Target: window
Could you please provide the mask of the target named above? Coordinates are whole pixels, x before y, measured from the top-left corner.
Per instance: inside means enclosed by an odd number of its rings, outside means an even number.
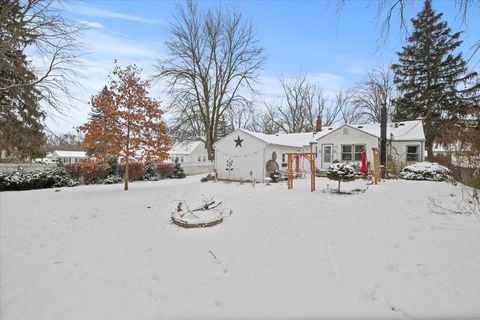
[[[361,161],[361,157],[362,153],[363,150],[367,148],[365,144],[355,144],[353,145],[342,145],[342,158],[341,156],[342,161]]]
[[[352,145],[342,145],[342,158],[341,156],[342,161],[351,161],[352,159]]]
[[[201,160],[201,156],[199,154],[198,159],[199,163]]]
[[[203,161],[206,161],[206,156],[203,156]]]
[[[407,146],[407,161],[419,161],[419,151],[420,149],[418,145],[416,146]]]
[[[282,154],[282,163],[286,163],[287,162],[286,159],[287,154],[283,153]]]
[[[355,150],[354,156],[354,160],[356,161],[360,161],[362,160],[361,156],[364,149],[366,149],[365,146],[366,145],[354,145],[354,152]]]
[[[179,161],[179,157],[177,155],[175,158],[175,162],[178,162]]]
[[[182,155],[181,160],[181,162],[184,162],[184,157]]]

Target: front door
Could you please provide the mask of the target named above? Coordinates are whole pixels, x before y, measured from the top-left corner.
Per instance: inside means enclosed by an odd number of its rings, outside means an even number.
[[[333,152],[333,145],[331,144],[324,144],[326,145],[322,145],[322,169],[326,169],[332,164]]]

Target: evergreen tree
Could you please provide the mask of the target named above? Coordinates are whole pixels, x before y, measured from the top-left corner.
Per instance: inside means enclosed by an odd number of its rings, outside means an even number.
[[[23,51],[34,41],[28,34],[24,23],[19,23],[23,6],[16,1],[2,3],[0,10],[0,110],[0,157],[3,150],[11,158],[15,160],[22,160],[28,157],[32,158],[45,155],[42,148],[45,141],[44,128],[44,122],[45,114],[40,108],[39,102],[41,98],[41,93],[33,84],[37,79]]]
[[[20,160],[27,158],[39,157],[44,155],[42,147],[45,141],[44,124],[45,113],[41,111],[39,104],[40,98],[40,94],[34,86],[28,85],[20,85],[18,86],[12,86],[0,91],[0,157],[2,151],[6,152],[10,158]],[[8,68],[0,68],[0,87],[7,87],[6,79],[19,84],[25,84],[34,80],[35,76],[32,71],[28,66],[26,56],[18,50],[13,49],[2,56],[2,64],[10,63],[15,65],[22,72],[12,73]],[[21,77],[17,74],[22,73]]]
[[[183,169],[178,161],[176,161],[175,164],[173,173],[173,177],[177,179],[185,178],[186,174],[184,173],[184,169]]]
[[[421,116],[424,120],[424,126],[428,155],[431,156],[433,142],[440,134],[443,127],[461,122],[468,114],[472,101],[477,97],[480,86],[477,73],[467,71],[467,65],[460,52],[455,51],[461,45],[460,32],[452,33],[446,22],[441,20],[443,13],[436,14],[432,8],[430,0],[425,0],[423,9],[412,21],[414,29],[408,40],[408,45],[404,46],[401,52],[397,52],[399,59],[398,63],[392,66],[394,73],[394,81],[398,88],[401,97],[396,101],[396,112],[394,116],[396,121],[413,120]]]

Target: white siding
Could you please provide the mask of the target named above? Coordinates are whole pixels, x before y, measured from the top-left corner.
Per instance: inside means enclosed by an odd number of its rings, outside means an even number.
[[[391,144],[387,142],[387,155],[391,155],[390,159],[397,162],[401,165],[405,165],[407,161],[407,146],[419,146],[419,160],[420,162],[424,160],[424,141],[393,141]]]
[[[321,149],[322,144],[333,144],[333,157],[332,161],[339,160],[337,161],[342,161],[341,155],[342,153],[342,145],[365,145],[367,154],[367,161],[373,162],[373,156],[372,147],[379,147],[379,138],[361,131],[354,128],[345,126],[340,128],[325,136],[318,139],[318,148],[316,166],[320,170],[322,158]],[[351,164],[356,163],[360,164],[360,161],[353,161],[343,161]]]
[[[264,158],[266,143],[248,134],[241,131],[235,131],[215,143],[215,167],[218,173],[218,177],[223,179],[242,180],[250,180],[250,171],[253,171],[254,177],[257,181],[264,181],[265,168],[265,158]],[[243,140],[241,148],[240,146],[235,147],[236,145],[235,141],[238,137]],[[231,169],[233,170],[229,170],[228,162],[232,162]]]

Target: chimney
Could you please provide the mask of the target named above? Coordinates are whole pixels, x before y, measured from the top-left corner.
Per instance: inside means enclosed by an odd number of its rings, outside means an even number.
[[[316,126],[315,133],[320,132],[322,129],[322,120],[320,116],[319,115],[316,121]]]

